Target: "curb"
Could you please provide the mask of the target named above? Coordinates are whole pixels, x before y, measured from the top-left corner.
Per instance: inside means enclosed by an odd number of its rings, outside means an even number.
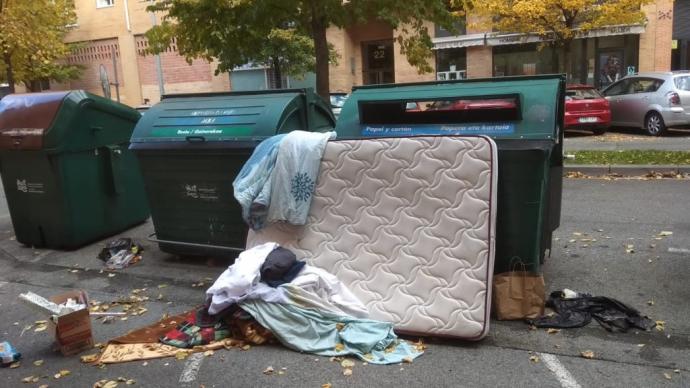
[[[690,165],[564,165],[564,172],[580,172],[586,174],[595,175],[618,174],[625,176],[634,176],[645,175],[653,172],[658,173],[690,174]]]

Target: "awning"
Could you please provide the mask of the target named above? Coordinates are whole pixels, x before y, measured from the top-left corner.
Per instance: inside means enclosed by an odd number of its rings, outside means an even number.
[[[515,44],[535,43],[553,40],[551,37],[534,34],[514,33],[510,34],[488,33],[481,33],[456,36],[437,38],[432,39],[435,50],[465,47],[476,46],[497,46]],[[576,39],[634,34],[642,34],[646,28],[642,25],[615,25],[594,29],[584,32],[577,32]]]

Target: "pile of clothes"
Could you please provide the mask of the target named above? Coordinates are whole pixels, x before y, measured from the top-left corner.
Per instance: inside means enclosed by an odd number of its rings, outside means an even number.
[[[293,350],[326,356],[339,356],[352,355],[372,364],[389,364],[412,360],[423,353],[412,344],[396,337],[391,323],[369,319],[367,308],[332,274],[297,259],[293,252],[272,241],[244,251],[228,269],[224,271],[207,291],[204,305],[174,319],[168,319],[111,342],[100,359],[101,363],[120,362],[135,359],[162,357],[175,354],[176,349],[190,349],[194,351],[249,344],[263,344],[274,339]],[[138,348],[132,347],[138,341],[149,340],[159,334],[159,343]],[[139,358],[123,358],[123,354],[139,354]]]

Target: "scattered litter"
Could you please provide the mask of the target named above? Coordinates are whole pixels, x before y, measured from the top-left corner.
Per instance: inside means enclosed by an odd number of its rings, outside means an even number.
[[[581,352],[581,357],[585,358],[586,359],[593,359],[595,356],[594,352],[590,350],[586,350]]]
[[[19,295],[19,299],[23,301],[30,306],[41,313],[50,316],[63,316],[79,310],[85,309],[86,305],[82,303],[77,303],[76,299],[72,298],[68,298],[65,303],[58,304],[30,291]],[[36,323],[41,322],[41,325],[45,325],[48,321],[36,321]],[[45,330],[45,328],[41,330],[36,329],[36,331],[40,331]]]
[[[123,269],[138,262],[142,259],[141,252],[144,250],[130,238],[121,238],[108,242],[106,245],[101,251],[98,256],[99,259],[105,262],[105,266],[109,269]]]
[[[8,341],[0,342],[0,357],[2,362],[2,366],[12,365],[18,362],[21,357],[21,355]]]

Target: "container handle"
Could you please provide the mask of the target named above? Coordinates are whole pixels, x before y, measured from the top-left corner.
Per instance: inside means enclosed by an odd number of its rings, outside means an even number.
[[[191,143],[194,142],[205,142],[205,137],[201,136],[188,136],[187,135],[186,140]]]

